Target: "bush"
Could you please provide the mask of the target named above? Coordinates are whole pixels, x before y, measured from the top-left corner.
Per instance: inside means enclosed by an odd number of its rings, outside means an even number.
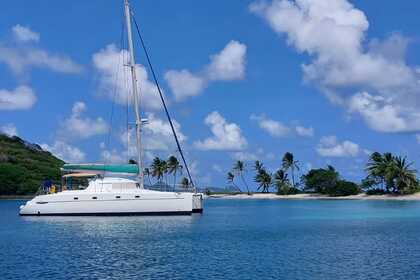
[[[356,184],[352,182],[344,180],[339,180],[336,185],[332,187],[327,189],[327,194],[331,196],[343,196],[356,195],[360,193],[360,187]]]
[[[290,186],[289,184],[284,184],[283,186],[277,189],[277,194],[280,195],[290,195],[299,194],[301,192],[298,188]]]
[[[369,195],[383,195],[387,193],[385,190],[378,188],[372,188],[374,189],[370,189],[366,191],[366,194]]]

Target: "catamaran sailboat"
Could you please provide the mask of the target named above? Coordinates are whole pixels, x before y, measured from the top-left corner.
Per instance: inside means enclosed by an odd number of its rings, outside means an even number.
[[[145,122],[140,118],[139,101],[136,78],[134,52],[131,26],[132,16],[128,0],[124,0],[124,9],[128,38],[128,45],[130,56],[130,63],[133,100],[134,112],[136,119],[136,138],[138,160],[136,164],[115,165],[97,164],[65,164],[61,170],[68,172],[81,172],[79,176],[84,176],[88,173],[93,173],[93,178],[89,180],[88,186],[84,189],[74,190],[69,189],[56,193],[37,196],[20,207],[20,215],[95,215],[186,215],[196,212],[203,212],[203,195],[196,192],[194,186],[194,192],[172,192],[149,190],[144,187],[143,160],[142,150],[141,127]],[[191,177],[165,104],[162,96],[162,101],[174,134],[177,144],[192,184]],[[124,178],[103,176],[109,173],[117,173],[137,175],[135,180]]]

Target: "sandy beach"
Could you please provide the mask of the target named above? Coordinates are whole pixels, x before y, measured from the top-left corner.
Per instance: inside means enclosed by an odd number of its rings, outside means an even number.
[[[323,195],[317,194],[307,194],[285,195],[278,195],[274,193],[258,193],[249,195],[245,194],[216,194],[205,197],[208,199],[268,199],[291,200],[296,200],[300,199],[307,200],[315,199],[332,200],[388,200],[411,201],[420,201],[420,193],[409,195],[400,196],[390,195],[370,195],[362,194],[340,197],[331,197]]]

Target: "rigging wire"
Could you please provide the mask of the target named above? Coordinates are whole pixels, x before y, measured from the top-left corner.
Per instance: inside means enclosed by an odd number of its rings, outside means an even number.
[[[118,92],[117,85],[119,77],[119,65],[121,64],[121,55],[119,58],[118,64],[115,71],[114,79],[114,86],[112,94],[112,102],[111,106],[110,121],[109,119],[110,124],[106,142],[106,147],[110,148],[112,135],[113,129],[112,131],[113,126],[114,116],[115,107],[117,92]],[[123,46],[124,38],[124,22],[123,20],[121,25],[120,44],[120,48],[124,47]],[[106,174],[105,165],[106,164],[110,163],[110,158],[108,158],[104,160],[104,167],[103,172],[104,176]],[[122,61],[123,64],[125,62],[123,61]]]
[[[132,18],[134,22],[138,36],[139,36],[141,44],[146,56],[147,62],[153,77],[154,81],[155,84],[158,90],[161,101],[172,131],[177,145],[178,150],[181,156],[191,184],[196,192],[196,188],[192,179],[192,177],[185,158],[177,135],[170,115],[162,92],[153,67],[150,58],[144,41],[140,31],[139,27],[135,18],[133,14]]]

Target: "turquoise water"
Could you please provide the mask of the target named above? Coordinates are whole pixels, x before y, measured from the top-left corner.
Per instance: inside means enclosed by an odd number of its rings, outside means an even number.
[[[420,202],[374,201],[311,201],[223,200],[206,200],[205,214],[179,217],[18,217],[17,212],[20,201],[0,201],[0,279],[6,279],[314,279],[420,279]]]

